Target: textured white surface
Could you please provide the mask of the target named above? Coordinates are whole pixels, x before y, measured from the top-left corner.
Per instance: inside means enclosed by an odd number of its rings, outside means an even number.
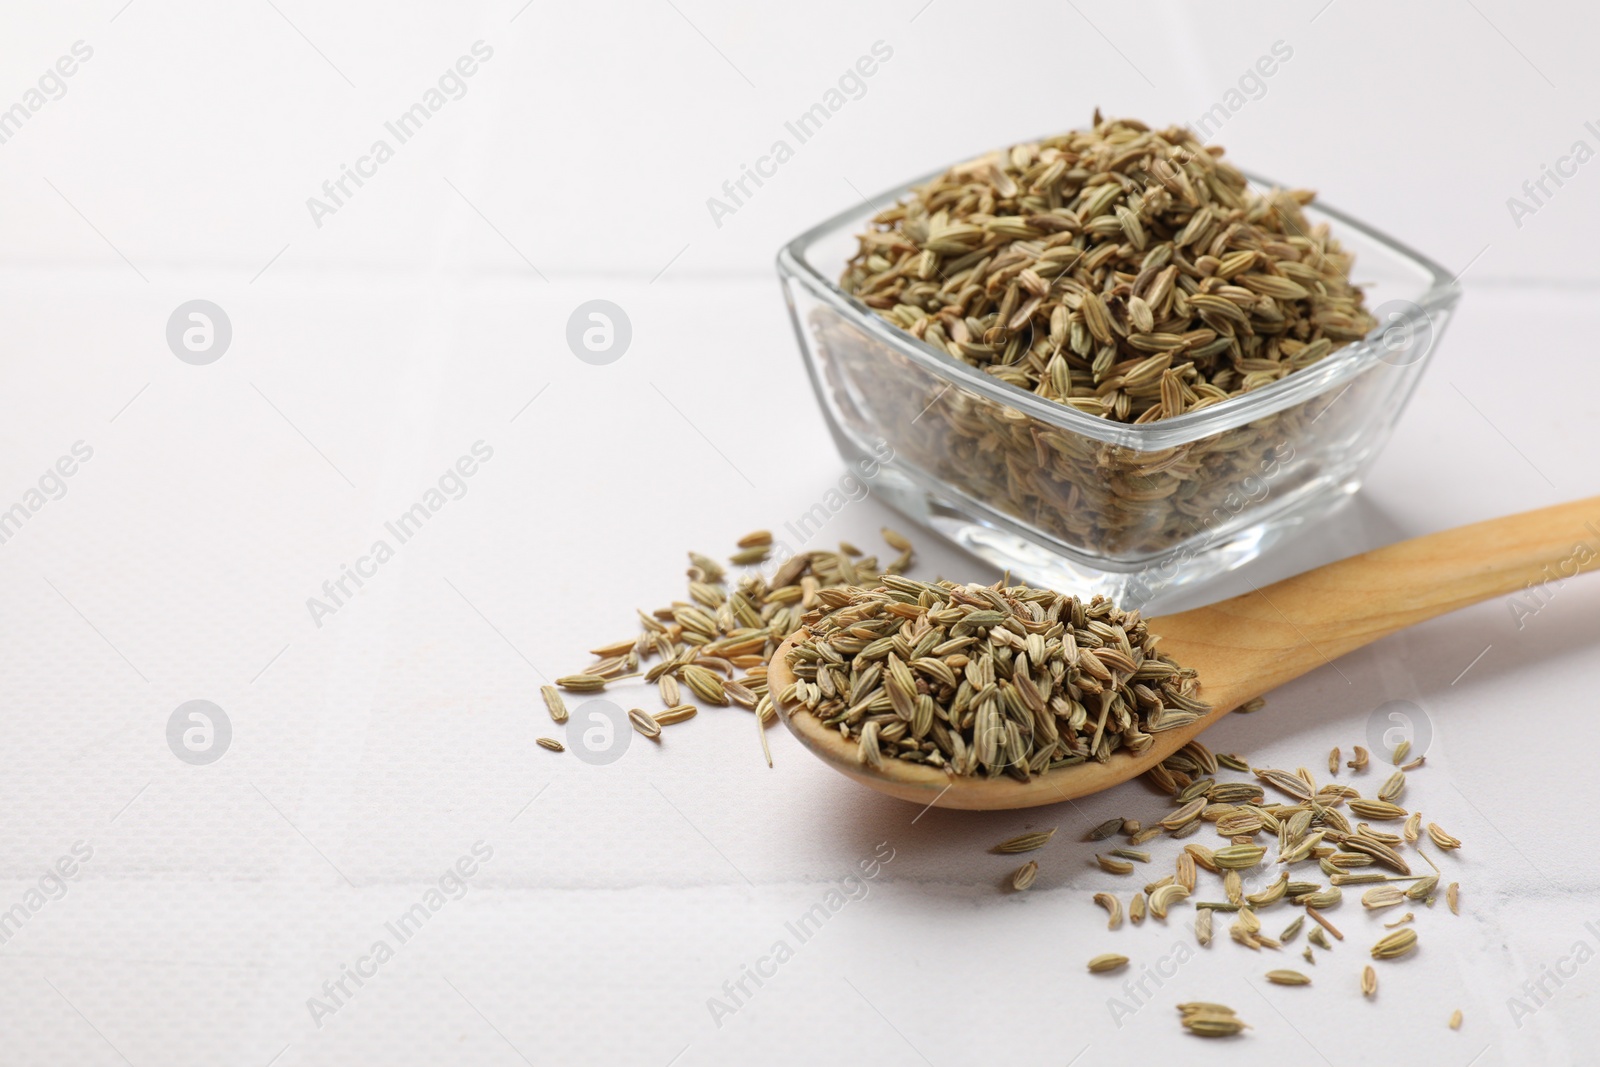
[[[1266,987],[1269,960],[1221,939],[1186,962],[1119,1028],[1108,1005],[1124,978],[1090,980],[1083,960],[1112,949],[1153,965],[1190,937],[1180,921],[1107,932],[1090,893],[1134,888],[1093,868],[1081,830],[1115,813],[1149,819],[1162,804],[1138,784],[1076,805],[1006,816],[916,811],[850,785],[775,731],[769,772],[745,712],[713,709],[603,768],[535,748],[549,727],[535,689],[681,591],[684,549],[721,553],[746,529],[794,520],[839,479],[768,265],[778,241],[851,200],[975,148],[1082,120],[1091,108],[1193,118],[1280,37],[1296,56],[1218,137],[1252,168],[1317,184],[1332,201],[1467,272],[1462,310],[1365,492],[1324,529],[1251,568],[1255,583],[1398,538],[1594,492],[1597,174],[1584,171],[1518,230],[1503,202],[1592,119],[1591,12],[1482,3],[1417,14],[1354,2],[1241,7],[1217,30],[1181,8],[1080,8],[1119,53],[1070,7],[1022,6],[1015,31],[1069,58],[1031,70],[997,42],[978,68],[956,60],[977,9],[949,0],[767,12],[708,3],[630,4],[614,13],[505,2],[408,9],[110,1],[7,12],[0,38],[0,105],[82,38],[96,55],[0,152],[1,256],[0,510],[81,439],[94,454],[0,551],[1,913],[81,841],[93,855],[0,946],[0,1062],[111,1064],[982,1062],[1025,1055],[1085,1065],[1187,1054],[1194,1062],[1561,1063],[1592,1059],[1600,966],[1586,960],[1518,1027],[1507,999],[1600,937],[1591,753],[1600,743],[1589,687],[1600,637],[1600,581],[1567,584],[1520,630],[1507,603],[1488,603],[1387,640],[1282,689],[1260,715],[1223,722],[1207,741],[1263,764],[1319,767],[1331,745],[1365,744],[1372,712],[1393,699],[1420,706],[1433,741],[1406,798],[1467,842],[1445,869],[1463,884],[1463,916],[1423,910],[1417,956],[1384,968],[1378,1003],[1362,1003],[1355,982],[1379,923],[1350,901],[1332,915],[1348,939],[1318,960],[1312,989]],[[303,201],[480,37],[496,56],[343,210],[314,229]],[[703,202],[879,38],[896,55],[759,196],[716,229]],[[478,440],[494,455],[351,603],[316,627],[305,605]],[[572,308],[595,297],[624,306],[635,330],[628,354],[605,368],[573,359],[562,337]],[[175,360],[163,336],[172,309],[198,296],[227,310],[233,346],[209,367]],[[234,732],[221,761],[190,767],[167,748],[167,718],[191,698],[220,704]],[[1014,863],[983,850],[1028,825],[1060,825],[1034,890],[1016,897],[997,888]],[[1243,1041],[1212,1046],[1180,1035],[1172,1003],[1223,999],[1256,1027]],[[804,945],[785,929],[883,844],[894,859]],[[386,930],[480,842],[493,853],[408,942]],[[706,1004],[782,938],[796,954],[720,1028]],[[320,1028],[306,1003],[382,938],[397,950]],[[891,516],[872,499],[844,508],[823,535],[870,544]],[[920,573],[989,579],[992,574],[922,536]],[[981,87],[929,111],[936,89],[1015,84],[998,119]]]

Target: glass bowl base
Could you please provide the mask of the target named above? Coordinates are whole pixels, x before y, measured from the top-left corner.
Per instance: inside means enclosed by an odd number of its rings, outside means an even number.
[[[1361,486],[1357,478],[1335,483],[1313,481],[1260,515],[1260,521],[1197,545],[1184,545],[1175,551],[1140,560],[1122,561],[1084,555],[1065,547],[1042,544],[1038,536],[1008,529],[991,519],[977,517],[959,503],[927,490],[892,467],[883,469],[872,492],[885,503],[987,563],[1009,572],[1013,579],[1082,597],[1105,596],[1125,610],[1139,609],[1150,615],[1206,602],[1206,587],[1255,559],[1281,541],[1326,518],[1348,501]]]

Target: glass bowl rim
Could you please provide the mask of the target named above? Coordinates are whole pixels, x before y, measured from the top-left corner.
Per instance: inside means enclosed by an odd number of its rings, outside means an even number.
[[[843,210],[792,239],[780,249],[776,260],[781,276],[798,280],[816,297],[872,336],[904,354],[929,372],[1049,425],[1109,444],[1143,452],[1156,451],[1197,441],[1246,424],[1304,402],[1350,380],[1384,358],[1380,337],[1391,328],[1431,326],[1431,312],[1449,312],[1462,294],[1458,282],[1443,266],[1388,235],[1319,200],[1309,206],[1312,212],[1366,237],[1393,257],[1429,276],[1428,288],[1387,323],[1382,323],[1362,340],[1349,343],[1311,367],[1289,374],[1272,384],[1194,412],[1137,425],[1100,418],[1034,394],[969,365],[895,327],[820,272],[806,255],[815,243],[854,223],[862,214],[861,206]],[[879,203],[893,203],[945,172],[946,166],[884,192],[865,202],[870,211]],[[1287,188],[1253,173],[1240,171],[1257,188]]]

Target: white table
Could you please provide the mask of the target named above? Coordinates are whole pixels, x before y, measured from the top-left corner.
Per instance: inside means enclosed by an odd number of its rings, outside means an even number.
[[[0,153],[8,233],[0,279],[6,377],[0,396],[0,511],[82,441],[94,453],[0,547],[4,773],[0,775],[0,1062],[97,1064],[544,1063],[977,1063],[1024,1054],[1085,1065],[1186,1055],[1196,1062],[1561,1064],[1592,1055],[1597,966],[1585,961],[1536,1005],[1521,986],[1600,948],[1600,886],[1591,860],[1599,732],[1588,695],[1600,632],[1600,582],[1571,582],[1520,628],[1507,602],[1487,603],[1381,642],[1274,693],[1265,712],[1224,722],[1206,740],[1261,765],[1322,767],[1329,747],[1365,744],[1373,712],[1392,700],[1416,704],[1432,738],[1406,799],[1466,842],[1445,868],[1462,886],[1462,915],[1417,909],[1422,951],[1382,970],[1378,1002],[1362,1003],[1356,980],[1381,923],[1349,897],[1332,915],[1348,939],[1318,959],[1311,989],[1269,987],[1261,974],[1300,958],[1252,953],[1220,936],[1137,997],[1082,965],[1103,950],[1155,967],[1193,939],[1178,918],[1108,933],[1091,893],[1135,886],[1094,869],[1082,830],[1110,816],[1159,817],[1163,800],[1138,784],[1073,805],[1005,816],[919,811],[852,786],[775,730],[769,771],[747,712],[714,708],[600,768],[534,747],[550,727],[536,686],[587,663],[586,648],[634,632],[633,613],[682,596],[685,549],[725,555],[739,534],[799,517],[841,474],[811,399],[767,258],[780,239],[847,201],[841,177],[868,193],[987,141],[1080,120],[1098,82],[1074,74],[1070,109],[1035,98],[992,132],[969,100],[939,122],[945,145],[897,129],[885,146],[868,135],[942,83],[968,11],[952,0],[867,14],[834,7],[772,20],[729,8],[638,5],[623,21],[484,3],[407,22],[286,4],[227,16],[142,0],[13,16],[0,104],[82,37],[97,53]],[[1330,198],[1467,271],[1461,312],[1365,491],[1323,531],[1256,564],[1254,582],[1406,536],[1593,493],[1596,175],[1583,172],[1519,231],[1502,200],[1583,128],[1581,34],[1485,8],[1537,70],[1469,8],[1420,45],[1421,19],[1342,0],[1330,10],[1239,15],[1230,38],[1170,9],[1147,46],[1132,14],[1084,10],[1161,88],[1145,87],[1072,11],[1034,14],[1126,82],[1128,111],[1196,114],[1278,35],[1294,38],[1297,57],[1221,136],[1271,173],[1327,174]],[[460,99],[318,231],[302,201],[479,37],[497,49]],[[897,56],[772,183],[717,230],[702,202],[877,38],[894,40]],[[320,626],[306,607],[480,440],[493,455]],[[562,340],[572,309],[600,297],[627,310],[632,346],[608,367],[580,363]],[[163,335],[172,310],[194,298],[221,305],[233,326],[228,352],[207,366],[175,359]],[[197,698],[223,708],[232,732],[222,759],[194,766],[168,748],[168,718]],[[1229,1002],[1255,1027],[1242,1041],[1210,1044],[1181,1036],[1172,1004],[1193,998]],[[1366,157],[1314,143],[1301,116],[1388,106]],[[1446,87],[1402,102],[1340,66],[1359,44]],[[1012,832],[1061,827],[1026,895],[1000,891],[1014,862],[984,850]],[[804,942],[789,928],[880,849],[893,856]],[[869,546],[893,516],[871,498],[840,510],[823,535]],[[993,580],[992,572],[908,528],[919,543],[919,574]],[[735,1002],[725,989],[750,967],[772,973]],[[464,859],[460,898],[427,896]],[[387,927],[421,902],[406,938]]]

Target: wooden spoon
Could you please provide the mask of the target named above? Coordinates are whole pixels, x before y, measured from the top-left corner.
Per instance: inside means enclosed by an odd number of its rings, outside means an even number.
[[[769,687],[783,722],[803,744],[837,770],[880,791],[920,805],[979,810],[1022,808],[1054,803],[1100,791],[1133,778],[1169,756],[1236,707],[1353,650],[1403,628],[1471,604],[1600,566],[1600,496],[1412,539],[1339,561],[1229,600],[1149,621],[1150,631],[1161,636],[1161,651],[1199,672],[1201,695],[1214,709],[1194,723],[1154,734],[1154,743],[1140,755],[1118,751],[1105,763],[1091,761],[1050,771],[1024,782],[1010,777],[953,776],[925,765],[886,759],[879,771],[858,762],[857,746],[807,712],[788,708],[778,697],[794,680],[787,658],[798,633],[786,640],[769,663]]]

